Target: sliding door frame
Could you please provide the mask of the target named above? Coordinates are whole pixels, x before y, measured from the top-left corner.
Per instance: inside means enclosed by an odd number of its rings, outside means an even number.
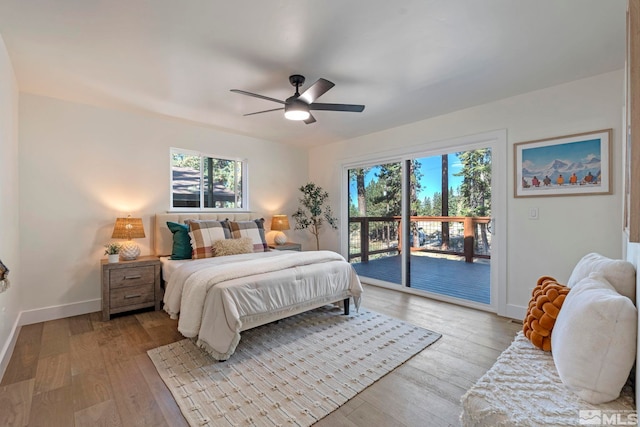
[[[451,151],[462,150],[467,151],[484,148],[492,148],[492,214],[494,219],[492,223],[491,282],[491,303],[487,305],[455,299],[444,296],[434,296],[434,298],[497,313],[499,315],[506,315],[507,287],[507,258],[507,166],[507,134],[506,129],[430,142],[369,154],[345,160],[342,164],[341,205],[340,216],[341,223],[346,225],[340,228],[340,249],[343,256],[348,257],[349,229],[348,223],[349,207],[349,194],[348,173],[350,169],[400,161],[402,165],[403,183],[409,173],[407,162],[416,157],[425,157],[441,154],[447,150]],[[406,262],[402,262],[402,285],[386,285],[380,281],[371,280],[370,283],[404,292],[420,294],[422,293],[405,286],[408,273]],[[402,206],[403,214],[409,211],[409,197],[403,197]],[[408,221],[403,221],[402,235],[407,235],[409,230]]]

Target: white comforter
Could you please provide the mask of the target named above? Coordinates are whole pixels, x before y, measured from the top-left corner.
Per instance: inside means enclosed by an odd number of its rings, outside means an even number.
[[[175,270],[168,283],[164,298],[164,309],[174,318],[180,313],[178,329],[185,337],[198,337],[198,344],[219,360],[226,359],[234,352],[239,341],[243,323],[260,324],[263,319],[267,321],[277,315],[353,296],[357,308],[359,304],[362,288],[356,273],[340,254],[329,251],[301,252],[287,251],[269,252],[193,260]]]

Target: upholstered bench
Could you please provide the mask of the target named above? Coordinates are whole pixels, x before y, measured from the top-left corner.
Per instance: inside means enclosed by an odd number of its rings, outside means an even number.
[[[496,362],[461,399],[462,408],[461,421],[463,426],[537,426],[594,425],[611,424],[612,420],[617,424],[632,425],[637,419],[633,390],[629,379],[631,369],[636,357],[637,325],[638,319],[635,304],[635,270],[632,264],[619,260],[612,260],[597,254],[587,254],[575,267],[568,283],[570,289],[550,333],[551,352],[535,347],[523,332],[519,332],[512,344],[500,355]]]
[[[636,413],[631,385],[625,385],[619,398],[611,402],[595,405],[582,400],[562,383],[555,367],[552,355],[533,346],[523,333],[519,332],[512,344],[501,354],[496,362],[462,398],[462,411],[461,420],[463,426],[549,426],[580,425],[581,411],[598,410],[603,411],[608,416],[619,413],[623,420],[632,413]],[[596,413],[582,412],[583,418],[587,415]]]

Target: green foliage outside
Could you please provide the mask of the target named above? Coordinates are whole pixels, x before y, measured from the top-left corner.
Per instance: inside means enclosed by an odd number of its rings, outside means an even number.
[[[488,149],[480,149],[478,150],[457,153],[458,158],[463,165],[463,170],[455,176],[462,176],[463,180],[459,191],[461,199],[460,212],[461,216],[491,216],[491,151]]]
[[[461,171],[454,176],[463,176],[463,181],[459,188],[450,187],[448,197],[448,216],[491,216],[491,152],[488,148],[478,150],[456,153],[459,162],[463,165]],[[364,216],[371,217],[401,216],[402,189],[401,184],[401,163],[396,163],[380,165],[380,170],[376,175],[376,179],[372,179],[365,187],[364,178],[369,169],[359,168],[349,170],[349,179],[359,184],[355,186],[358,190],[357,205],[350,202],[349,211],[350,217]],[[422,188],[420,182],[422,177],[419,160],[413,160],[411,165],[412,169],[410,173],[411,215],[416,216],[442,216],[442,192],[434,192],[432,197],[427,196],[421,200],[416,196]]]
[[[422,189],[422,175],[420,171],[421,163],[415,159],[410,162],[410,189],[411,201],[410,212],[411,216],[491,216],[491,149],[480,149],[478,150],[456,153],[457,160],[462,166],[461,172],[454,174],[463,178],[461,185],[457,188],[449,187],[448,194],[448,210],[445,215],[442,208],[443,196],[441,192],[435,192],[421,199],[417,197]],[[401,215],[402,191],[402,173],[401,162],[379,165],[375,177],[365,184],[365,177],[370,170],[369,168],[354,168],[349,171],[349,180],[356,183],[357,197],[349,196],[349,217],[392,217]],[[397,239],[397,230],[388,223],[381,221],[369,222],[369,232],[370,246],[377,240],[390,240]],[[350,251],[358,253],[360,227],[360,223],[350,223]],[[485,248],[489,247],[486,224],[480,224],[480,236],[476,236],[481,240]],[[448,246],[448,231],[449,223],[441,223],[443,238]],[[414,240],[417,241],[417,229],[414,229]]]
[[[172,153],[172,162],[173,166],[178,167],[193,168],[191,169],[200,170],[200,156],[197,156],[179,153]]]
[[[172,167],[187,169],[186,176],[182,178],[182,182],[188,182],[186,189],[193,193],[198,193],[203,187],[204,195],[204,207],[229,208],[234,208],[241,207],[242,193],[242,162],[240,161],[207,157],[203,157],[202,176],[205,182],[201,183],[200,176],[201,162],[201,156],[174,152],[172,155]],[[231,193],[235,194],[235,200],[221,199],[213,193],[217,187],[219,192],[221,188]]]

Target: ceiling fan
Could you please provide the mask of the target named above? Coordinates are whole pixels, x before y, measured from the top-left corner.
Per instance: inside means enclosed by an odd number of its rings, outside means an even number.
[[[284,110],[285,118],[292,120],[303,120],[307,125],[316,122],[316,119],[311,115],[310,110],[338,111],[353,112],[363,112],[365,105],[317,103],[314,101],[333,87],[334,83],[322,78],[318,80],[301,94],[299,92],[299,87],[305,83],[305,77],[301,75],[295,74],[289,77],[289,81],[296,89],[295,94],[284,101],[269,97],[237,89],[231,89],[231,92],[242,94],[275,102],[284,105],[284,107],[244,114],[246,116],[281,110]]]

